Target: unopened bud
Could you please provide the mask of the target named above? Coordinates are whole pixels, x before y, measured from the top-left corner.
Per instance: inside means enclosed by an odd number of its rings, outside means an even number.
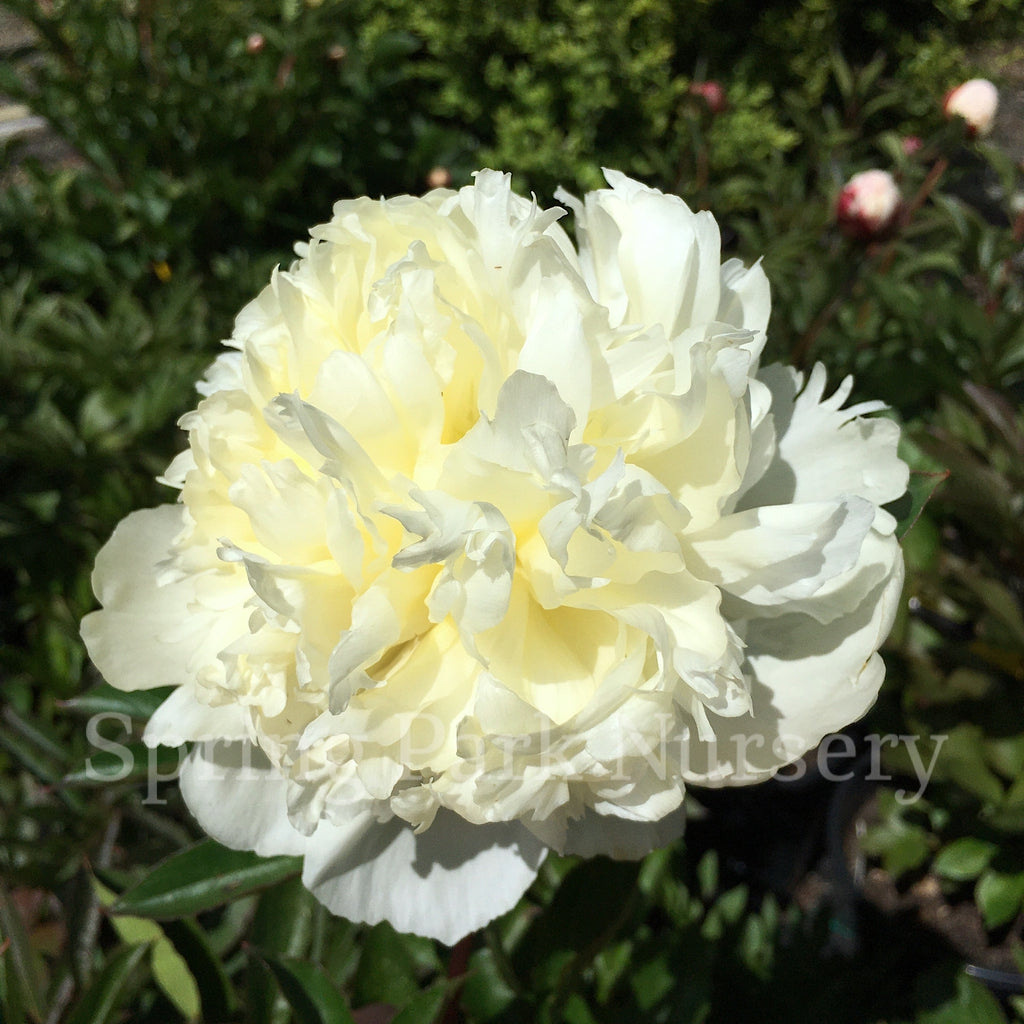
[[[426,177],[426,184],[431,188],[446,188],[450,186],[452,181],[451,173],[448,168],[439,165],[432,168],[428,173]]]
[[[901,203],[901,195],[891,174],[883,170],[873,169],[854,175],[845,185],[837,201],[836,216],[840,229],[850,238],[865,240],[875,238],[885,233],[895,222]]]
[[[264,48],[265,44],[265,40],[262,34],[254,32],[247,37],[245,45],[246,52],[251,55],[255,55],[261,52]]]
[[[921,149],[923,144],[921,138],[915,135],[905,136],[901,141],[901,146],[903,154],[907,156],[912,156]]]
[[[343,61],[348,56],[348,51],[345,46],[338,44],[334,44],[327,50],[327,55],[330,60],[337,62]]]
[[[710,112],[714,114],[720,113],[726,107],[726,100],[723,87],[716,81],[691,82],[688,90],[690,94],[704,99]]]
[[[970,79],[954,89],[946,95],[942,109],[948,119],[958,115],[966,121],[969,134],[980,137],[987,135],[992,129],[998,107],[999,97],[996,87],[988,79]]]

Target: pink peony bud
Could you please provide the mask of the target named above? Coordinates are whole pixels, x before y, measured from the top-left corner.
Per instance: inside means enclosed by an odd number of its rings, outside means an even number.
[[[245,44],[246,52],[251,55],[255,55],[261,52],[265,45],[265,40],[262,34],[253,31],[247,38]]]
[[[998,106],[999,98],[997,89],[989,80],[977,78],[967,81],[952,90],[946,95],[943,106],[943,111],[947,118],[961,116],[967,123],[969,135],[981,137],[990,134]]]
[[[426,177],[426,184],[431,188],[446,188],[450,186],[452,182],[452,177],[448,168],[439,165],[432,168],[428,173]]]
[[[907,156],[911,156],[918,152],[922,147],[923,143],[919,136],[911,135],[903,138],[901,142],[902,153]]]
[[[702,97],[707,104],[709,111],[713,114],[718,114],[725,108],[726,100],[723,87],[716,81],[691,82],[688,92],[692,95]]]
[[[885,171],[873,169],[854,175],[845,185],[837,201],[836,216],[840,229],[850,238],[865,240],[878,237],[894,224],[901,202],[901,197],[892,175]]]

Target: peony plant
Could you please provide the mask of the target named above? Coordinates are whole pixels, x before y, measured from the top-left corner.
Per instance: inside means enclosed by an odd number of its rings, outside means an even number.
[[[93,586],[103,607],[81,623],[91,658],[110,683],[123,689],[175,686],[146,728],[147,744],[194,744],[180,774],[183,796],[205,831],[230,847],[304,857],[303,882],[335,913],[453,942],[516,904],[548,851],[634,859],[682,834],[685,784],[739,785],[767,778],[872,705],[884,675],[878,650],[893,622],[904,571],[893,518],[882,506],[904,493],[909,471],[897,455],[898,429],[873,401],[844,408],[851,381],[826,397],[824,372],[759,366],[771,304],[763,268],[722,259],[715,218],[611,170],[606,190],[558,198],[574,213],[578,251],[558,222],[566,209],[544,209],[512,192],[510,176],[486,169],[466,188],[382,200],[346,200],[238,317],[232,339],[198,386],[202,401],[180,421],[190,441],[162,478],[179,492],[178,501],[128,515],[97,557]]]

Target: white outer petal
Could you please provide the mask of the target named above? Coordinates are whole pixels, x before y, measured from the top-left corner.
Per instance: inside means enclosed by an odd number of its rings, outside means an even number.
[[[172,544],[184,527],[182,505],[167,505],[135,512],[123,519],[97,557],[92,579],[93,589],[104,608],[84,617],[80,630],[91,659],[109,684],[127,691],[190,683],[200,667],[215,662],[217,654],[247,629],[249,611],[240,604],[235,608],[207,608],[197,600],[197,576],[159,584],[161,563],[171,555]]]
[[[348,918],[373,924],[387,919],[399,931],[424,935],[451,945],[514,906],[534,879],[547,851],[545,846],[518,823],[473,825],[453,813],[441,810],[428,830],[418,835],[400,818],[381,824],[365,811],[343,826],[323,820],[309,841],[302,881],[330,910]]]
[[[761,336],[754,356],[758,355],[764,343],[764,333],[767,329],[770,313],[770,285],[759,260],[748,269],[739,259],[730,259],[721,265],[721,292],[718,312],[715,319],[723,323],[753,331]]]
[[[287,781],[259,749],[245,742],[198,744],[181,767],[180,780],[181,792],[190,810],[204,830],[214,839],[231,849],[252,850],[261,856],[300,855],[306,851],[309,840],[292,826],[288,819],[286,805]]]
[[[910,470],[897,454],[899,427],[894,421],[882,418],[868,418],[863,414],[884,409],[883,403],[871,402],[843,409],[843,404],[853,384],[849,377],[840,384],[834,395],[824,398],[825,370],[817,363],[806,382],[796,371],[775,364],[759,372],[759,380],[770,389],[777,447],[773,459],[759,480],[745,479],[741,489],[745,491],[738,507],[745,508],[767,505],[830,500],[846,494],[859,495],[879,506],[900,497],[906,489]]]
[[[798,612],[750,622],[747,632],[753,718],[715,718],[715,744],[691,741],[684,778],[700,785],[742,785],[762,780],[815,747],[824,736],[861,718],[875,701],[884,676],[884,665],[877,651],[893,625],[904,577],[902,556],[894,536],[875,541],[890,558],[884,580],[863,596],[854,609],[826,624]]]
[[[248,736],[248,711],[236,703],[213,707],[196,700],[194,685],[188,683],[175,689],[153,714],[147,723],[143,736],[144,742],[149,746],[178,746],[186,742],[216,740],[245,740]]]

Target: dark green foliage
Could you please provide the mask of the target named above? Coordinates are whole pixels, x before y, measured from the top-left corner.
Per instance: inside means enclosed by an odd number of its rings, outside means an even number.
[[[528,0],[514,8],[455,0],[7,0],[38,32],[37,44],[0,64],[0,90],[48,118],[78,152],[60,167],[18,162],[15,142],[0,193],[0,782],[0,1021],[270,1022],[363,1020],[599,1024],[627,1021],[943,1024],[1024,1020],[1021,998],[1000,1000],[961,967],[972,958],[1011,972],[1024,924],[1024,294],[1020,171],[996,144],[972,141],[940,115],[943,92],[975,70],[968,54],[1015,44],[1023,11],[1018,0],[808,1]],[[174,425],[237,312],[337,197],[425,190],[432,167],[446,170],[457,187],[484,164],[509,170],[547,206],[559,183],[578,193],[600,185],[600,167],[614,166],[716,213],[727,254],[763,260],[774,292],[768,357],[855,375],[858,397],[885,399],[905,426],[904,454],[914,471],[910,495],[892,508],[905,532],[909,600],[886,650],[889,676],[880,701],[856,734],[918,735],[935,775],[916,801],[907,745],[883,748],[879,787],[769,784],[752,791],[695,794],[687,840],[636,865],[551,858],[522,905],[454,953],[417,938],[333,919],[300,884],[293,860],[263,861],[199,840],[172,784],[151,788],[135,774],[99,785],[94,774],[119,768],[119,757],[88,742],[86,721],[102,714],[102,737],[141,756],[141,727],[162,693],[121,694],[100,683],[84,658],[77,625],[94,604],[88,579],[96,551],[125,513],[168,498],[156,479],[183,441]],[[890,237],[868,243],[845,240],[834,224],[834,200],[846,178],[873,165],[893,171],[905,198],[904,219]],[[717,113],[689,86],[720,80],[728,103]],[[171,773],[178,751],[152,752],[160,776]],[[851,879],[865,869],[876,884],[864,901]]]

